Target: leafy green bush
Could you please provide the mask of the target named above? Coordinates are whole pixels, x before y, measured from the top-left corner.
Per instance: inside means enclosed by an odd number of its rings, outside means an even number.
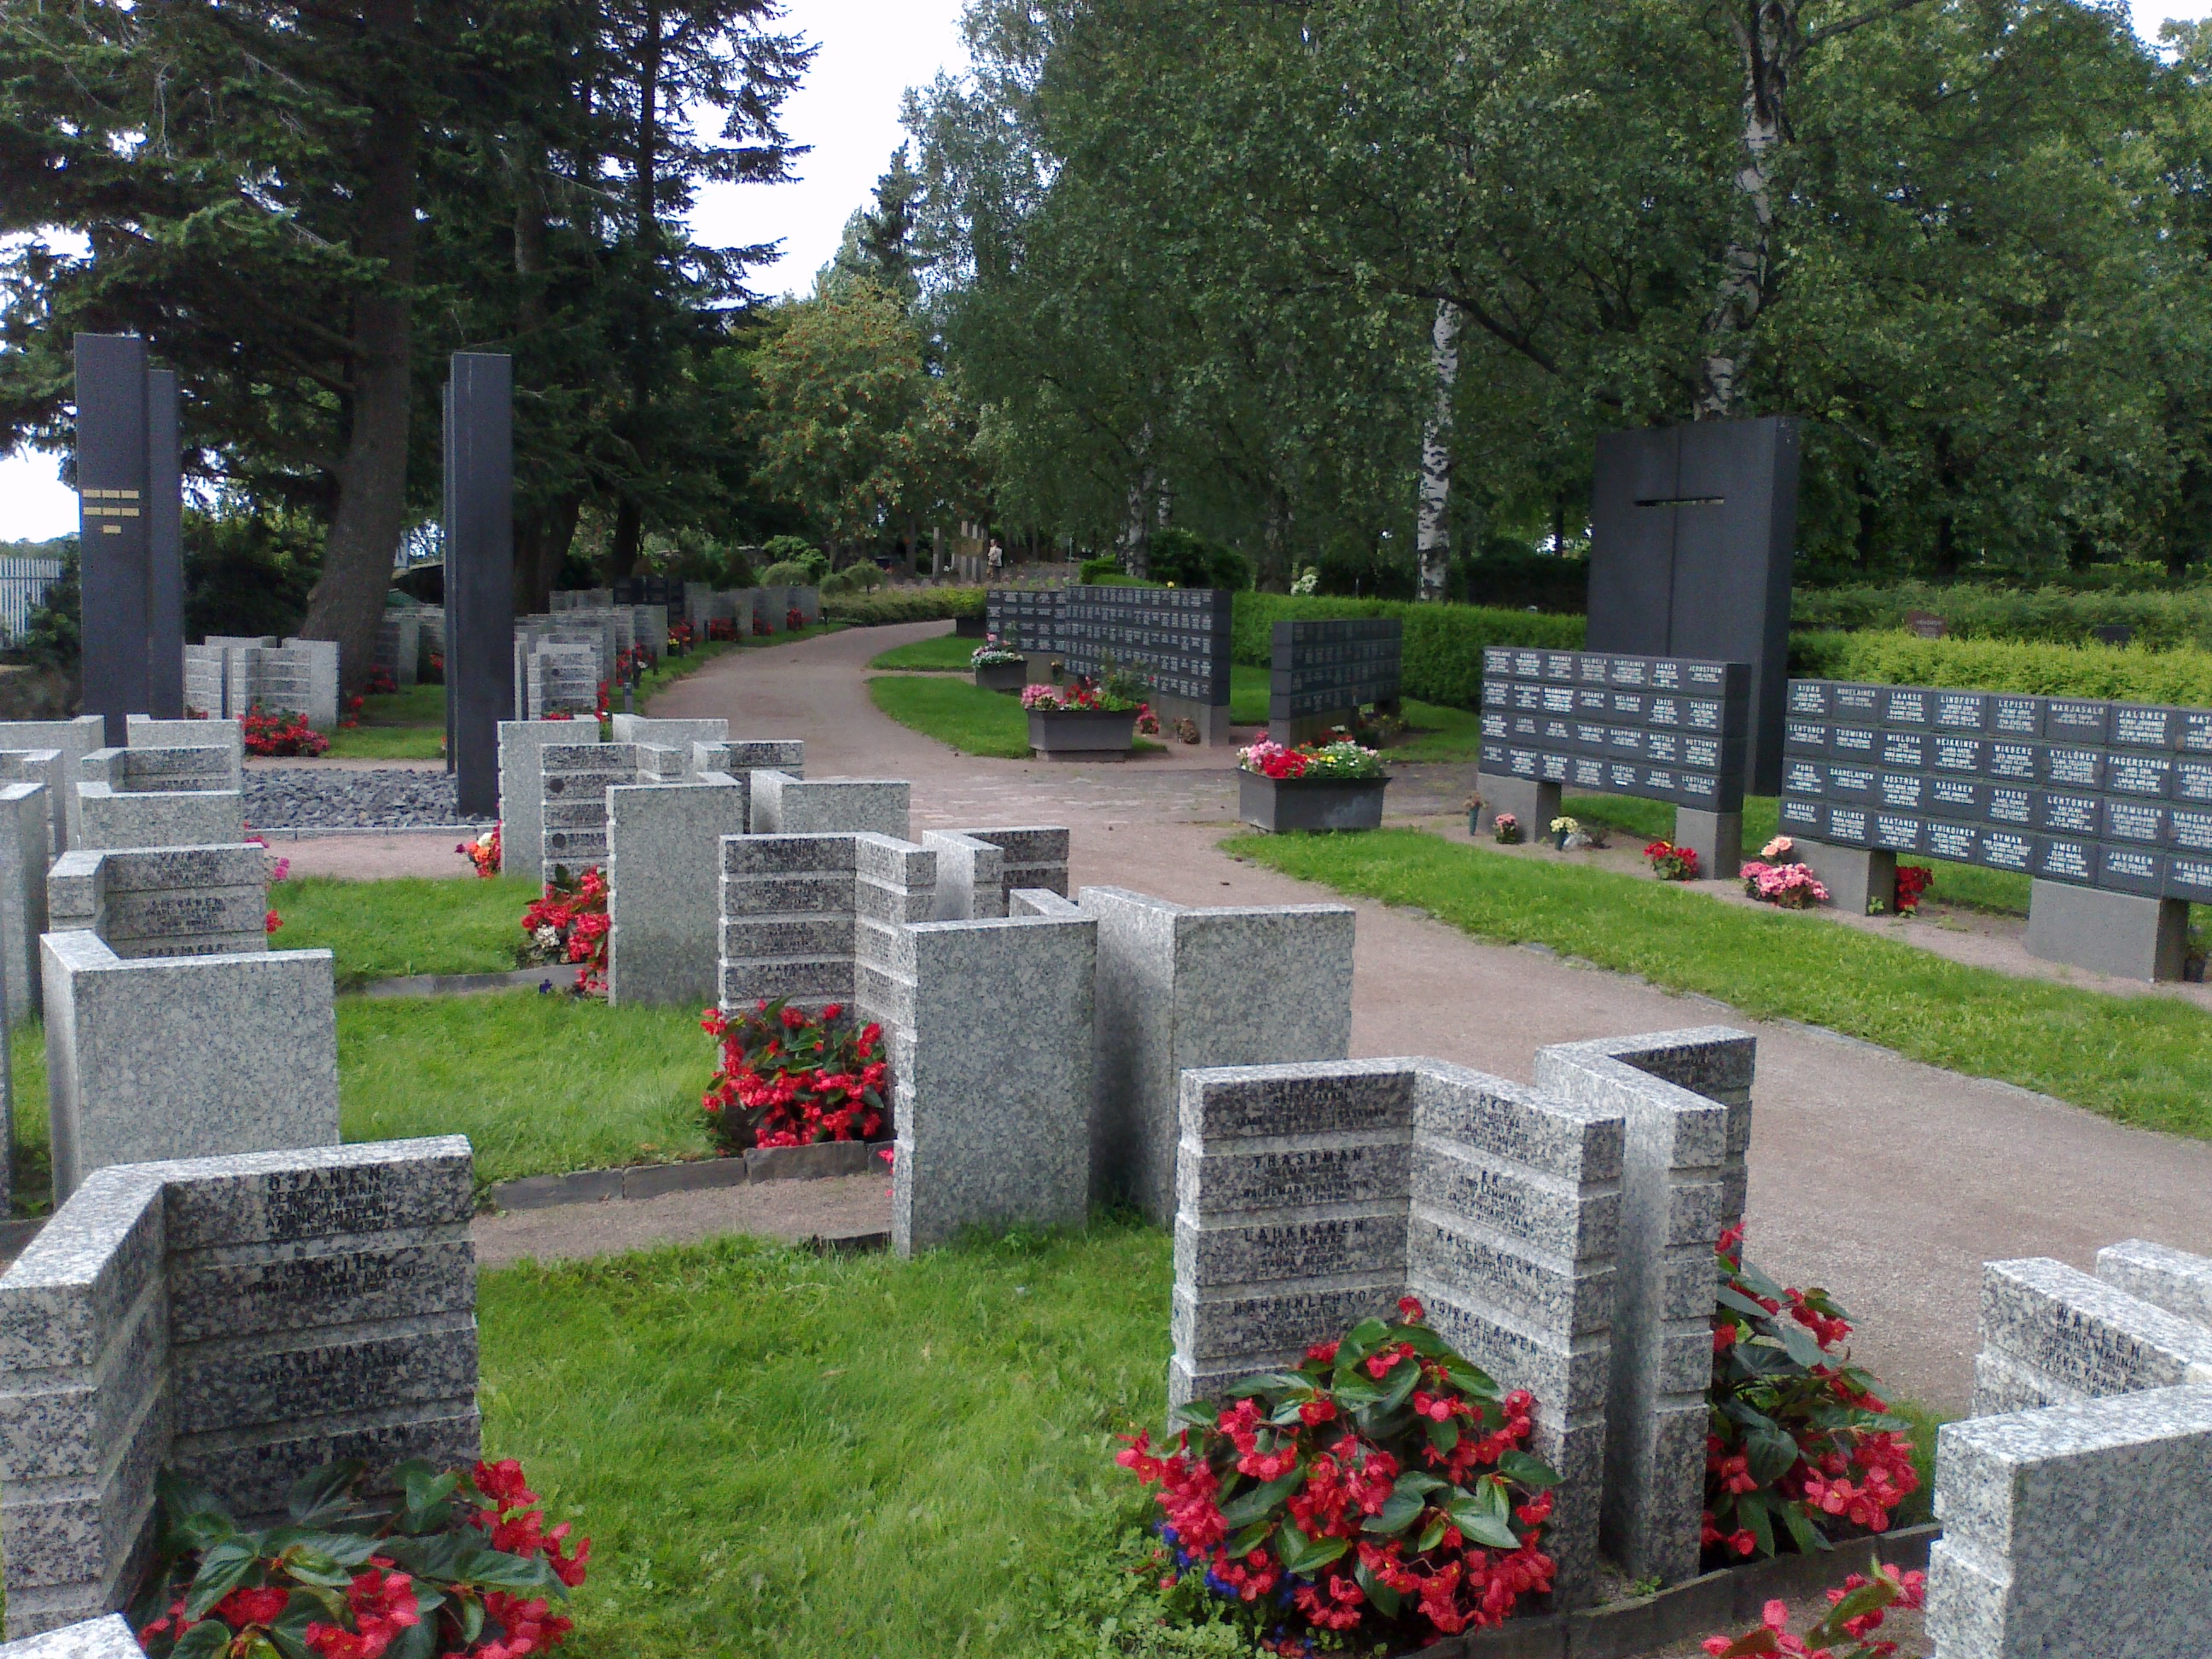
[[[1251,586],[1254,575],[1249,561],[1237,550],[1201,538],[1184,530],[1172,528],[1157,532],[1152,541],[1146,565],[1148,583],[1189,587],[1208,587],[1240,591]]]
[[[1912,580],[1885,585],[1798,590],[1793,598],[1792,626],[1799,629],[1891,630],[1906,628],[1908,612],[1923,611],[1945,619],[1950,638],[2088,645],[2097,627],[2125,626],[2135,629],[2135,644],[2163,650],[2183,647],[2212,647],[2212,587],[2201,586],[2162,592],[2116,591],[2079,592],[2054,586],[2018,590],[1970,583],[1942,586]]]
[[[981,587],[938,586],[888,587],[872,593],[832,593],[825,591],[823,596],[823,619],[865,626],[983,615],[986,591]]]
[[[1469,709],[1479,706],[1482,648],[1492,645],[1522,645],[1577,649],[1583,643],[1583,618],[1470,606],[1336,597],[1305,597],[1240,592],[1234,597],[1231,661],[1261,667],[1272,664],[1272,626],[1277,622],[1383,617],[1401,618],[1405,625],[1401,684],[1404,695],[1430,703]]]
[[[1522,552],[1490,551],[1463,562],[1455,572],[1465,604],[1508,609],[1532,609],[1560,615],[1582,615],[1586,608],[1589,564],[1586,559]]]
[[[2212,651],[2197,648],[2164,650],[1966,639],[1926,640],[1907,633],[1808,633],[1792,636],[1792,672],[1802,677],[2076,696],[2212,707]]]
[[[812,586],[827,578],[819,578],[811,566],[800,562],[792,561],[773,563],[759,573],[758,585],[765,586]]]
[[[761,550],[764,559],[769,565],[796,563],[806,566],[811,574],[806,580],[811,580],[829,572],[830,566],[828,557],[817,548],[802,538],[790,535],[781,535],[769,538]]]
[[[1122,574],[1122,568],[1118,558],[1109,556],[1085,560],[1079,567],[1079,581],[1087,585],[1098,583],[1106,578]]]
[[[871,562],[852,565],[823,578],[817,585],[823,595],[871,592],[882,586],[885,580],[881,570]]]

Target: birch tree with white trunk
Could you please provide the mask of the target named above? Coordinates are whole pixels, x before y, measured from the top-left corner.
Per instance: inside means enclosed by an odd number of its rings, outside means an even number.
[[[1447,598],[1450,550],[1448,515],[1453,457],[1454,402],[1459,364],[1462,316],[1459,307],[1448,298],[1437,301],[1431,333],[1431,409],[1424,427],[1416,538],[1420,600],[1439,602]]]

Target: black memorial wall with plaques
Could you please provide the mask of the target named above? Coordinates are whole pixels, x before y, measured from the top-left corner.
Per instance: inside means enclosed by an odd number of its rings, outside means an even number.
[[[512,358],[499,354],[454,353],[444,398],[444,550],[447,635],[448,769],[456,775],[459,810],[467,816],[493,816],[498,812],[498,723],[513,718],[513,534]]]
[[[1296,740],[1299,724],[1340,719],[1368,705],[1393,705],[1400,696],[1404,623],[1395,618],[1360,618],[1310,622],[1278,622],[1271,629],[1270,734],[1278,743]]]
[[[1586,790],[1636,796],[1719,814],[1740,813],[1746,789],[1750,672],[1742,662],[1495,647],[1484,649],[1481,771]]]
[[[2212,902],[2212,710],[2090,700],[1802,679],[1790,683],[1781,818],[1783,832],[1835,844],[1977,864],[2057,881],[2144,896]]]
[[[1610,433],[1597,439],[1592,507],[1586,646],[1594,652],[1747,663],[1750,708],[1748,778],[1756,793],[1779,789],[1800,452],[1799,424],[1785,416]]]
[[[135,713],[173,719],[183,714],[181,505],[177,376],[149,366],[146,342],[139,337],[82,334],[76,336],[76,467],[79,497],[83,710],[104,718],[106,742],[119,746],[127,741],[127,715]]]
[[[988,630],[1015,650],[1052,656],[1074,674],[1094,678],[1112,669],[1127,672],[1159,694],[1210,707],[1225,708],[1230,699],[1231,593],[1224,590],[1087,586],[1049,589],[993,589],[986,595]]]

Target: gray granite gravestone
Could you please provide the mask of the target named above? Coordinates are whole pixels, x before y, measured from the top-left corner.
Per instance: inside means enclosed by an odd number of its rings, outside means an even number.
[[[755,770],[751,781],[750,810],[754,833],[777,835],[869,833],[905,840],[908,835],[910,785],[904,781],[838,778],[801,780],[776,770]]]
[[[2143,1302],[2212,1330],[2212,1260],[2142,1240],[2128,1240],[2100,1250],[2096,1259],[2096,1278]]]
[[[744,739],[706,743],[696,742],[691,745],[690,768],[694,774],[710,770],[731,775],[746,798],[749,829],[757,828],[750,820],[753,775],[757,771],[774,769],[796,778],[805,777],[805,744],[796,739]]]
[[[1437,1331],[1505,1389],[1527,1388],[1536,1398],[1534,1450],[1564,1477],[1545,1544],[1558,1565],[1554,1598],[1569,1607],[1593,1599],[1607,1437],[1609,1333],[1620,1218],[1623,1119],[1440,1061],[1415,1059],[1200,1069],[1182,1073],[1170,1401],[1212,1397],[1239,1377],[1295,1364],[1305,1347],[1370,1315],[1389,1316],[1401,1295],[1419,1297]]]
[[[2170,1388],[1943,1425],[1939,1433],[1935,1505],[1944,1532],[1931,1551],[1925,1624],[1939,1659],[2201,1659],[2212,1646],[2212,1386]]]
[[[1619,1277],[1613,1331],[1603,1543],[1632,1577],[1656,1576],[1669,1583],[1696,1576],[1698,1565],[1716,1273],[1713,1249],[1721,1233],[1741,1221],[1745,1205],[1755,1040],[1727,1028],[1710,1027],[1634,1038],[1552,1046],[1537,1052],[1534,1082],[1548,1097],[1621,1117],[1625,1122]]]
[[[549,745],[580,745],[598,743],[597,721],[501,721],[498,727],[499,801],[503,872],[543,883],[544,819],[543,750]]]
[[[4,964],[4,1008],[9,1026],[35,1017],[41,1005],[37,960],[37,939],[48,926],[47,886],[45,873],[51,824],[47,789],[38,782],[0,784],[0,964]]]
[[[339,1134],[332,957],[328,950],[124,960],[90,932],[48,933],[40,939],[55,1193],[64,1199],[98,1169],[114,1164],[336,1144]]]
[[[1715,659],[1751,665],[1752,731],[1748,772],[1752,793],[1774,794],[1779,788],[1799,466],[1799,429],[1794,418],[1769,417],[1609,433],[1597,439],[1591,518],[1587,643],[1590,651]]]
[[[690,757],[695,744],[725,744],[730,741],[728,720],[716,718],[660,718],[617,712],[611,716],[612,740],[676,748]],[[728,767],[715,767],[708,769],[730,770]]]
[[[380,1477],[410,1457],[465,1468],[478,1455],[471,1157],[465,1138],[451,1137],[126,1165],[93,1173],[0,1279],[0,1526],[6,1549],[8,1634],[26,1637],[100,1616],[125,1602],[150,1556],[156,1475],[168,1469],[199,1481],[240,1516],[276,1511],[291,1481],[337,1457],[360,1457]]]
[[[2212,1382],[2212,1328],[2144,1301],[2106,1280],[2046,1258],[1985,1263],[1983,1273],[1973,1416],[1987,1416],[2192,1382]]]
[[[118,791],[106,783],[83,781],[76,786],[71,848],[91,849],[235,844],[244,835],[243,795],[237,790],[189,791]]]
[[[119,958],[256,953],[267,950],[269,854],[258,844],[222,846],[71,852],[54,862],[46,879],[46,915],[52,932],[95,932]],[[29,971],[38,972],[34,941]]]
[[[1082,889],[1077,902],[1098,921],[1097,1072],[1099,1101],[1092,1147],[1092,1196],[1096,1201],[1127,1200],[1162,1225],[1175,1213],[1180,1073],[1188,1068],[1344,1059],[1350,1047],[1354,911],[1340,904],[1194,908],[1116,887]]]
[[[1097,924],[1087,917],[1026,917],[988,921],[921,923],[894,930],[883,981],[894,988],[884,1000],[890,1018],[896,1146],[893,1173],[892,1244],[902,1255],[948,1243],[967,1228],[1079,1226],[1088,1212],[1088,1127],[1092,1096],[1091,1041]]]
[[[512,623],[512,359],[495,354],[455,353],[445,392],[444,519],[447,624],[446,680],[448,690],[448,770],[457,775],[458,807],[464,815],[490,816],[498,811],[498,726],[514,718],[510,667]]]
[[[690,784],[614,787],[608,791],[609,957],[609,1003],[684,1003],[695,1008],[716,997],[720,948],[719,904],[722,838],[744,832],[745,799],[732,779],[708,773]]]
[[[119,1615],[109,1615],[101,1619],[70,1625],[41,1635],[0,1644],[0,1659],[143,1659],[143,1651],[125,1620]]]

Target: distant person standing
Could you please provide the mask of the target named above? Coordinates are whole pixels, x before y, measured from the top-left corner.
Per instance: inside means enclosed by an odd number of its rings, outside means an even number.
[[[1005,558],[1004,549],[994,536],[990,542],[988,552],[988,564],[990,575],[994,579],[998,577],[1003,569]]]

